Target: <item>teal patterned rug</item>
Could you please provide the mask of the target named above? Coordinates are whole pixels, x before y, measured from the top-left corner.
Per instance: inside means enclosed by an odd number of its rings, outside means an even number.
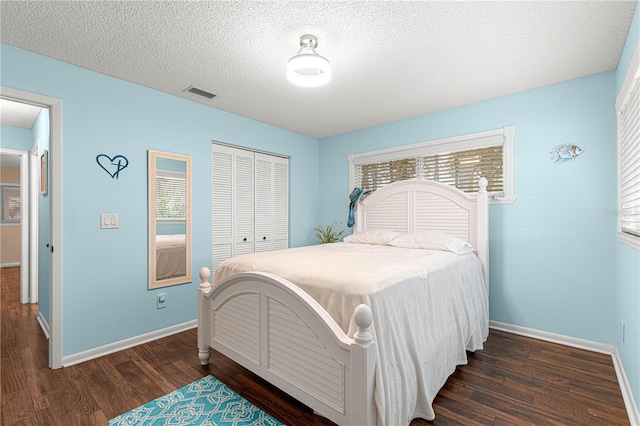
[[[168,425],[195,425],[218,426],[226,425],[243,426],[281,426],[282,424],[233,391],[224,384],[212,376],[207,376],[186,386],[121,415],[109,421],[109,425],[151,425],[155,426]]]

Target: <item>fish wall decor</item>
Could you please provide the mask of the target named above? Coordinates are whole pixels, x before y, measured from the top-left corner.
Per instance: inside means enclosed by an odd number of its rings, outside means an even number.
[[[555,163],[563,163],[575,160],[575,158],[584,152],[581,148],[576,145],[565,144],[554,147],[550,152],[551,156],[551,160]]]

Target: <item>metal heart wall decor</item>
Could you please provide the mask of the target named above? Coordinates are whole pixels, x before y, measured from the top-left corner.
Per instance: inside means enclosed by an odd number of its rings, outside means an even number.
[[[105,154],[99,154],[96,158],[98,165],[110,175],[114,179],[118,179],[120,172],[127,167],[129,163],[127,158],[122,155],[117,155],[112,158]]]

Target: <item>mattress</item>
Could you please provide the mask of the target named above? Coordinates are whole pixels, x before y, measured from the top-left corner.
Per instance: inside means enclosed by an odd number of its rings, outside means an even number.
[[[156,235],[156,280],[162,280],[179,277],[184,277],[186,274],[186,255],[185,234],[173,234],[169,235]]]
[[[371,307],[373,314],[372,332],[377,343],[376,348],[375,398],[380,422],[389,425],[409,424],[411,418],[420,417],[430,420],[436,416],[432,408],[433,399],[457,366],[467,362],[466,351],[474,351],[481,348],[488,335],[488,296],[481,263],[473,253],[459,255],[444,251],[400,248],[388,246],[353,243],[335,243],[242,255],[221,262],[214,278],[214,285],[229,276],[243,272],[257,271],[273,273],[286,279],[297,285],[322,305],[348,336],[352,337],[356,329],[351,317],[355,307],[363,302]]]

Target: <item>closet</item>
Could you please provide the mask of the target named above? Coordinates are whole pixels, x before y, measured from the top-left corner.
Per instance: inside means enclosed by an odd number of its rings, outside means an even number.
[[[259,152],[221,144],[212,143],[212,271],[215,275],[216,267],[224,260],[235,255],[288,248],[289,178],[289,158],[281,156]]]

